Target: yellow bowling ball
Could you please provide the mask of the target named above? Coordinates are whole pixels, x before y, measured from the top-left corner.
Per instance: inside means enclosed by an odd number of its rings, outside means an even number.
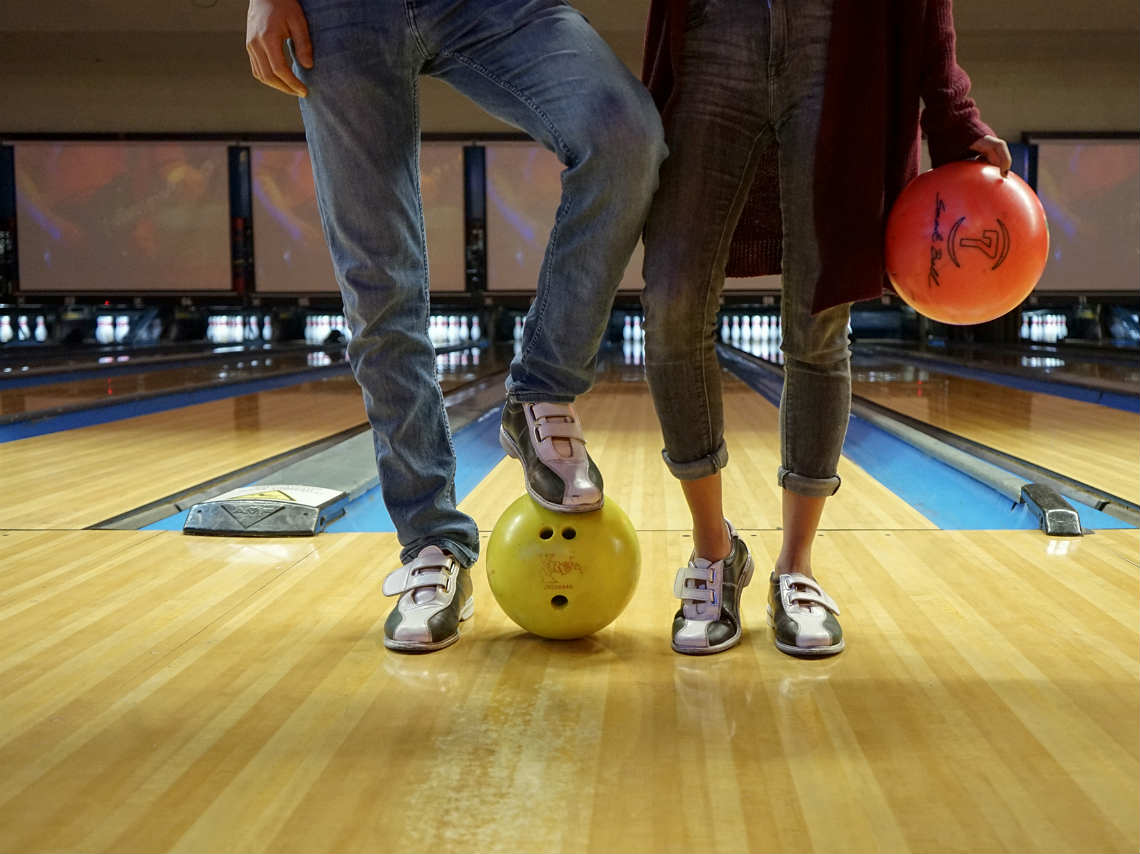
[[[625,512],[608,496],[602,509],[587,513],[563,513],[545,509],[525,495],[512,503],[497,521],[487,546],[486,567],[491,591],[507,615],[522,628],[538,636],[555,639],[580,638],[601,630],[620,614],[631,599],[640,574],[640,551],[637,536]]]

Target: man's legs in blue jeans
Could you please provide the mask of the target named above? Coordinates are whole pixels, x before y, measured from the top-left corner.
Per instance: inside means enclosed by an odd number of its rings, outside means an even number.
[[[499,3],[458,3],[453,0],[410,0],[380,3],[335,0],[304,3],[314,47],[314,68],[294,68],[310,90],[302,105],[324,226],[353,335],[348,354],[373,428],[382,492],[400,537],[405,572],[384,591],[402,597],[388,627],[389,640],[407,641],[406,649],[436,648],[454,640],[454,623],[466,612],[470,588],[465,569],[477,558],[478,536],[474,522],[455,508],[454,454],[427,332],[428,286],[418,168],[419,127],[415,84],[420,73],[437,75],[554,150],[566,165],[564,193],[526,329],[523,351],[512,367],[509,388],[513,401],[563,407],[590,386],[595,355],[616,291],[653,193],[664,149],[655,110],[647,94],[576,11],[554,0],[505,0]],[[548,427],[546,445],[584,453],[559,410],[541,410],[537,420]],[[426,560],[421,553],[430,545],[439,549]],[[443,601],[448,603],[447,619],[438,619]]]
[[[521,352],[511,367],[501,439],[505,449],[523,463],[528,491],[537,502],[555,510],[586,511],[598,508],[603,500],[601,475],[587,453],[572,401],[591,386],[598,346],[608,320],[613,299],[646,217],[665,150],[660,123],[649,95],[578,12],[560,0],[512,0],[478,5],[478,16],[456,13],[453,0],[424,0],[413,4],[416,25],[427,60],[425,71],[452,84],[496,116],[522,129],[555,153],[564,166],[563,192],[538,281],[535,300],[526,321]]]

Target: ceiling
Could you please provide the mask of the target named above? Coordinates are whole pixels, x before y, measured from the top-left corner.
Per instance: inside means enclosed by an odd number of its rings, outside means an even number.
[[[61,0],[5,0],[0,5],[0,31],[21,32],[83,32],[118,31],[141,32],[236,32],[244,29],[247,0]],[[996,30],[1059,30],[1140,31],[1140,9],[1134,0],[1008,0],[956,0],[955,19],[961,32]],[[642,32],[649,0],[574,0],[573,4],[585,14],[600,32]]]

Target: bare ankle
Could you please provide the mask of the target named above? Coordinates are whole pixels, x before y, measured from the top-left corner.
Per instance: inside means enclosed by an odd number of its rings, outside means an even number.
[[[700,537],[694,531],[694,552],[697,557],[713,562],[725,559],[730,553],[733,546],[726,526],[720,529],[720,536]]]
[[[809,578],[814,578],[813,572],[810,563],[803,563],[790,560],[778,559],[774,567],[776,575],[793,574],[801,574]]]

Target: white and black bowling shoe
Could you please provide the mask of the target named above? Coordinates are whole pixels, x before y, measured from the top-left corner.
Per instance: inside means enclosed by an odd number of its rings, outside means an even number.
[[[841,626],[836,618],[840,612],[834,600],[826,593],[815,579],[799,573],[773,574],[770,579],[767,615],[769,625],[773,628],[775,645],[781,651],[792,656],[813,657],[831,655],[843,651],[845,643]]]
[[[571,404],[518,402],[508,399],[503,411],[499,443],[511,457],[520,460],[523,467],[527,491],[536,502],[547,509],[565,512],[588,512],[600,509],[604,503],[602,475],[584,447],[586,443],[576,411]]]
[[[683,602],[674,618],[672,630],[672,648],[678,653],[699,655],[719,653],[738,644],[741,638],[740,603],[743,590],[752,578],[754,566],[749,549],[727,522],[732,550],[726,558],[712,562],[693,556],[687,566],[677,570],[673,594]]]
[[[384,644],[389,649],[406,652],[429,652],[448,647],[459,639],[459,623],[471,617],[473,610],[473,591],[469,570],[436,546],[429,546],[420,551],[415,559],[392,572],[385,578],[382,588],[384,595],[400,597],[386,620]]]

